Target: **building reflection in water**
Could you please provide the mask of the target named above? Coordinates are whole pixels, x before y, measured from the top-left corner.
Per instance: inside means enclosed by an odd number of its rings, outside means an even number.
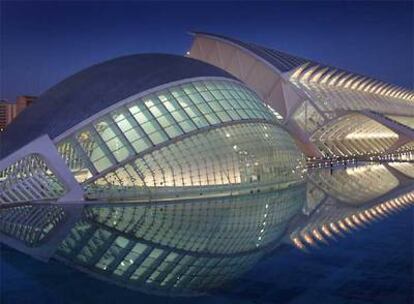
[[[132,287],[142,288],[150,292],[184,294],[201,292],[217,287],[239,276],[251,267],[267,252],[275,248],[282,240],[292,218],[300,212],[305,202],[306,192],[306,185],[302,183],[283,190],[250,194],[233,197],[141,206],[127,204],[119,207],[106,206],[86,208],[85,218],[78,222],[69,235],[62,243],[57,253],[57,258],[108,279]]]
[[[310,169],[306,178],[277,187],[263,187],[254,192],[194,198],[186,198],[165,202],[135,203],[131,202],[115,203],[98,201],[85,206],[54,253],[54,258],[89,274],[112,283],[154,294],[183,295],[195,295],[213,290],[228,283],[253,267],[265,255],[275,251],[281,243],[289,243],[304,251],[310,251],[330,244],[335,240],[366,227],[407,207],[414,202],[414,192],[412,179],[414,175],[414,163],[388,163],[384,164],[369,163],[358,166],[334,169],[331,173],[329,169]],[[51,233],[66,222],[73,206],[60,207],[32,205],[3,209],[1,213],[1,225],[2,231],[23,241],[30,247],[51,243]],[[33,213],[48,215],[34,221]],[[16,222],[27,223],[19,226]]]
[[[251,268],[262,257],[276,250],[281,243],[290,243],[303,250],[319,247],[393,213],[411,203],[414,197],[414,167],[410,162],[387,162],[394,159],[413,161],[413,134],[409,117],[412,110],[407,103],[413,97],[410,91],[365,79],[363,85],[376,85],[368,92],[356,86],[359,76],[310,63],[303,59],[255,46],[253,48],[262,61],[253,60],[246,44],[213,35],[198,33],[194,44],[223,45],[227,57],[239,44],[240,67],[255,66],[253,78],[247,77],[244,71],[225,66],[233,75],[219,68],[189,57],[202,59],[222,58],[199,53],[198,47],[192,49],[188,57],[162,54],[144,54],[121,57],[88,68],[66,79],[41,95],[36,103],[18,117],[3,133],[0,166],[0,234],[2,243],[45,261],[54,258],[104,280],[150,293],[176,295],[200,294],[222,286]],[[319,166],[340,154],[346,167],[315,170],[307,169],[311,161]],[[358,154],[358,161],[376,158],[383,163],[352,164]],[[321,94],[331,96],[328,104]]]
[[[412,178],[414,177],[414,164],[406,162],[391,162],[382,164],[372,163],[335,170],[331,172],[327,170],[314,170],[309,172],[307,188],[307,202],[302,215],[293,225],[289,236],[295,246],[303,250],[320,246],[338,238],[367,227],[371,223],[387,217],[410,205],[414,202],[414,186]]]

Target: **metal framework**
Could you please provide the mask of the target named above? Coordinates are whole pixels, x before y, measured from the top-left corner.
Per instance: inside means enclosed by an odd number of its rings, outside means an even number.
[[[303,152],[310,156],[348,156],[395,151],[414,138],[414,92],[406,89],[363,76],[294,56],[264,47],[213,34],[196,32],[194,36],[194,42],[187,56],[213,64],[233,74],[255,90],[266,104],[276,110],[283,118],[283,123],[299,143]],[[348,124],[344,124],[343,115],[349,119]],[[365,116],[365,121],[361,124],[361,116]]]
[[[332,176],[331,172],[306,172],[303,155],[296,143],[309,155],[329,154],[348,155],[401,150],[401,160],[412,157],[413,138],[412,121],[405,115],[412,114],[412,94],[407,91],[312,63],[284,53],[219,37],[201,34],[197,36],[190,55],[219,65],[239,77],[240,81],[224,71],[190,58],[162,55],[127,56],[92,67],[64,81],[47,92],[25,116],[39,119],[17,122],[8,135],[7,156],[0,160],[0,236],[3,243],[42,260],[55,258],[105,280],[151,293],[193,295],[215,288],[240,275],[289,236],[289,241],[302,248],[323,239],[318,227],[328,236],[337,231],[336,223],[345,231],[365,218],[354,211],[361,207],[367,216],[391,212],[413,200],[412,188],[413,168],[411,164],[399,163],[349,168]],[[85,111],[62,122],[62,110],[72,105],[85,105]],[[17,127],[31,122],[34,128],[14,142]],[[332,204],[347,206],[343,212],[332,211]],[[51,118],[49,105],[60,113]],[[84,82],[99,91],[85,91]],[[152,74],[151,65],[161,61],[165,66],[155,66]],[[145,67],[143,76],[135,67]],[[163,75],[167,66],[171,74]],[[328,219],[333,232],[326,227]],[[98,96],[103,100],[87,100]],[[383,203],[373,206],[376,199]],[[107,75],[108,70],[118,75]]]
[[[56,258],[102,278],[133,288],[162,293],[194,294],[216,287],[245,271],[267,251],[280,242],[289,222],[301,208],[305,199],[303,156],[286,130],[280,124],[281,118],[278,113],[264,105],[256,94],[239,81],[221,76],[180,80],[129,96],[70,128],[51,140],[47,135],[31,142],[3,159],[0,164],[0,196],[1,200],[0,227],[2,242],[40,259]]]

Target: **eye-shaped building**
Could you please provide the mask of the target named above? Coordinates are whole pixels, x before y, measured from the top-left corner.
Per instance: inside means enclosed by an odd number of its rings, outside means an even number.
[[[193,294],[219,287],[240,275],[279,244],[305,206],[310,192],[305,182],[304,156],[338,155],[348,156],[397,151],[410,152],[414,132],[412,128],[412,92],[275,51],[216,35],[197,33],[188,57],[162,54],[146,54],[121,57],[88,68],[68,78],[45,92],[1,134],[0,165],[0,232],[2,242],[40,259],[55,258],[100,278],[125,286],[160,294]],[[317,204],[322,204],[328,196],[338,196],[341,181],[333,184],[324,174],[311,176]],[[387,191],[376,191],[381,195],[396,188],[400,181],[384,169],[388,181],[392,183]],[[292,234],[299,243],[301,235]],[[353,195],[342,195],[344,201]],[[365,196],[357,203],[364,204]],[[328,195],[317,195],[324,190]]]
[[[102,278],[127,286],[160,293],[190,294],[216,287],[241,273],[280,241],[289,221],[302,207],[306,195],[301,164],[303,157],[289,133],[280,125],[280,118],[261,101],[257,94],[243,83],[223,70],[194,59],[174,55],[146,54],[119,58],[93,66],[63,81],[40,96],[37,102],[14,121],[3,134],[0,200],[2,206],[0,224],[4,242],[41,259],[56,258]]]

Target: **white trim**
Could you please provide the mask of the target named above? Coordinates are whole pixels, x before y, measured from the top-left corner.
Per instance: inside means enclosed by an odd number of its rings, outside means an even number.
[[[84,194],[83,190],[79,184],[75,179],[73,175],[58,152],[55,145],[51,140],[48,135],[44,135],[27,144],[0,161],[0,171],[4,170],[11,165],[27,156],[34,154],[39,154],[46,163],[48,167],[56,176],[63,185],[66,191],[64,195],[58,199],[58,202],[71,202],[69,201],[78,202],[84,200]]]
[[[195,36],[202,36],[221,41],[222,42],[229,44],[239,49],[248,53],[253,57],[258,60],[264,63],[276,72],[281,75],[284,73],[278,69],[273,65],[269,62],[260,56],[259,56],[252,51],[236,43],[221,37],[218,37],[213,35],[202,33],[194,33]]]

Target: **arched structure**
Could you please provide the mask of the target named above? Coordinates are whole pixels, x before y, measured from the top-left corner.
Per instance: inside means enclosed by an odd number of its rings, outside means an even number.
[[[300,211],[305,199],[302,162],[303,156],[292,138],[269,108],[265,106],[256,93],[240,81],[223,70],[197,60],[180,56],[152,54],[123,57],[93,66],[63,81],[40,96],[39,101],[19,116],[4,132],[0,168],[0,229],[2,242],[41,259],[57,258],[104,279],[134,288],[161,293],[190,294],[216,287],[238,275],[279,242],[291,218]]]
[[[414,131],[412,127],[414,123],[414,92],[409,90],[360,75],[257,45],[218,35],[196,32],[188,56],[202,60],[222,68],[243,81],[258,93],[268,107],[274,109],[300,144],[304,152],[309,156],[331,155],[350,156],[357,154],[379,153],[394,151],[414,138]],[[342,119],[345,114],[347,119]],[[367,143],[361,145],[361,141]]]
[[[309,187],[305,182],[304,157],[296,143],[309,155],[333,154],[350,155],[398,149],[405,151],[412,149],[414,142],[411,129],[412,93],[331,69],[294,56],[225,38],[198,33],[190,55],[224,68],[220,68],[198,60],[175,55],[147,54],[122,57],[90,67],[68,78],[41,95],[36,103],[21,114],[2,134],[0,169],[0,236],[3,243],[43,260],[55,258],[102,279],[152,293],[193,295],[218,287],[237,277],[281,243],[289,231],[295,244],[315,242],[306,227],[293,232],[297,220],[330,201],[342,203],[355,209],[374,199],[388,199],[396,192],[401,198],[370,208],[381,213],[399,204],[404,206],[412,200],[413,166],[402,163],[348,169],[335,175],[332,181],[330,173],[310,174]],[[328,204],[329,217],[317,218],[312,227],[328,218],[347,228]]]

